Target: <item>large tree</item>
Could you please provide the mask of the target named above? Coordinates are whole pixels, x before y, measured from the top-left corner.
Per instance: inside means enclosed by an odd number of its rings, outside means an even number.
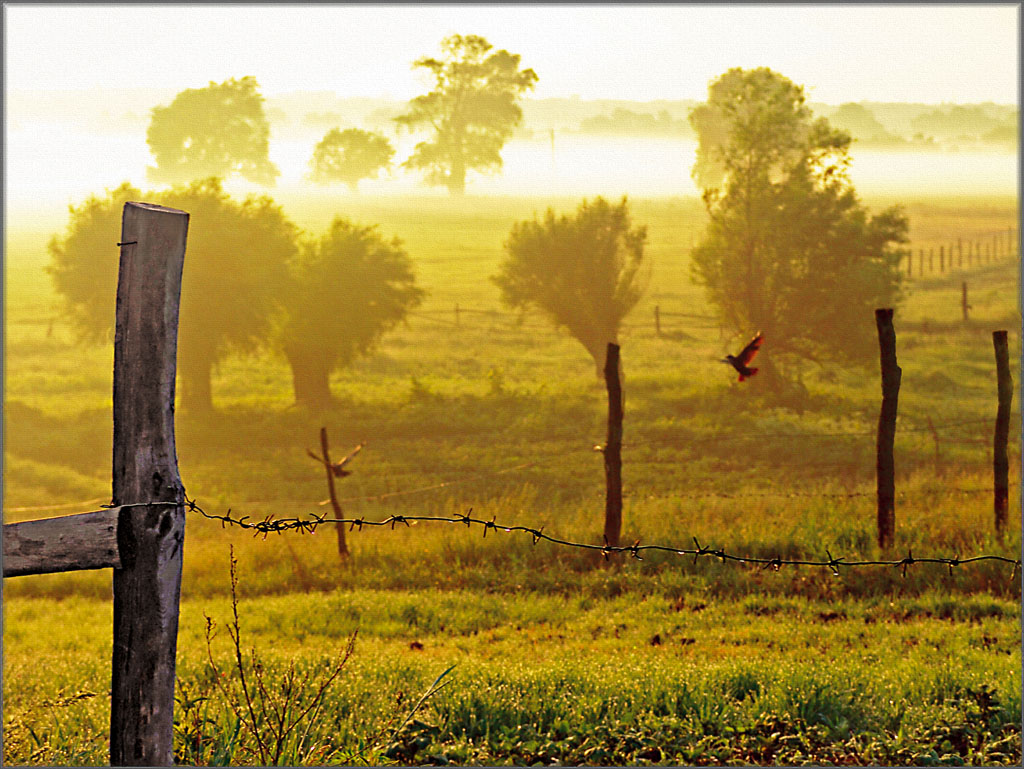
[[[420,303],[424,292],[416,286],[410,258],[397,238],[387,239],[374,227],[360,226],[340,217],[334,220],[326,234],[303,245],[300,256],[294,263],[290,281],[284,295],[286,306],[285,320],[279,331],[278,341],[292,369],[295,400],[300,405],[318,409],[330,406],[329,374],[371,350],[384,334],[403,320],[410,309]]]
[[[179,323],[178,352],[182,406],[193,412],[209,412],[212,408],[210,379],[213,365],[233,349],[252,349],[266,339],[287,275],[287,263],[295,256],[297,231],[278,206],[265,196],[237,202],[223,192],[219,180],[211,179],[157,193],[144,194],[127,183],[101,197],[94,196],[70,210],[70,220],[64,235],[51,239],[49,271],[59,294],[65,298],[70,315],[87,340],[108,340],[113,329],[118,264],[116,242],[120,234],[123,203],[130,201],[147,201],[178,208],[190,214]]]
[[[492,46],[484,37],[454,35],[442,40],[442,58],[423,57],[412,66],[428,70],[434,82],[433,90],[410,101],[408,112],[394,119],[399,125],[411,129],[425,127],[433,133],[431,139],[419,143],[402,166],[425,171],[429,183],[448,187],[452,194],[463,194],[467,170],[495,171],[502,167],[500,151],[523,116],[518,101],[522,94],[533,87],[538,78],[532,69],[519,70],[520,56],[501,50],[492,53]]]
[[[506,257],[492,281],[499,287],[503,303],[513,308],[537,307],[559,326],[565,327],[590,353],[601,377],[608,342],[617,343],[620,324],[644,293],[648,273],[644,268],[645,226],[633,226],[626,197],[615,206],[599,196],[591,202],[584,200],[573,216],[558,216],[549,208],[543,220],[522,221],[515,224],[505,245]]]
[[[389,167],[395,151],[388,139],[383,135],[355,128],[343,130],[336,128],[330,130],[316,146],[310,161],[311,179],[321,185],[344,181],[353,192],[358,192],[358,182],[365,178],[373,178]]]
[[[779,359],[847,362],[868,361],[874,345],[873,308],[891,305],[899,299],[899,265],[909,225],[899,206],[871,215],[860,202],[848,178],[850,136],[811,116],[802,87],[767,68],[747,70],[731,69],[710,84],[708,100],[690,113],[700,140],[693,175],[703,190],[710,221],[706,233],[692,253],[691,270],[727,327],[740,335],[761,331],[766,339],[759,360],[771,382]]]
[[[237,173],[247,180],[264,185],[273,185],[280,172],[269,158],[269,125],[264,109],[264,101],[255,78],[249,76],[217,84],[212,82],[205,88],[183,90],[168,106],[155,106],[147,133],[147,142],[158,165],[147,168],[147,178],[154,183],[186,183],[213,176],[224,177]]]

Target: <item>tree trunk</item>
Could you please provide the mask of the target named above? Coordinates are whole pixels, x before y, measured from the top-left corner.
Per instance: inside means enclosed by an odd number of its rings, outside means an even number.
[[[330,367],[315,355],[285,352],[286,356],[292,371],[293,391],[296,404],[314,410],[322,410],[330,407],[333,401],[329,386],[329,379]]]

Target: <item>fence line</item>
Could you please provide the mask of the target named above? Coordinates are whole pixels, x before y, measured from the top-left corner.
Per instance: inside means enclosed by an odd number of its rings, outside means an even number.
[[[593,453],[598,446],[572,449],[539,459],[533,460],[497,470],[476,472],[466,476],[415,488],[338,498],[337,502],[373,501],[417,494],[465,483],[478,479],[503,475],[527,468],[549,464],[571,456]],[[670,438],[665,437],[623,442],[623,448],[630,449],[642,447],[673,446],[684,448],[688,446],[742,439],[783,438],[790,440],[797,438],[812,439],[835,437],[873,437],[874,431],[841,431],[824,433],[794,433],[788,432],[748,433],[720,436]],[[722,496],[860,496],[875,492],[858,492],[854,494],[828,494],[816,492],[772,493],[756,492],[727,495],[709,492],[667,495],[683,498],[698,498]],[[4,513],[12,513],[77,508],[104,502],[107,498],[101,497],[74,503],[4,508]],[[900,427],[900,433],[925,433],[954,427],[992,423],[992,418],[954,421],[919,427]],[[984,439],[951,438],[945,437],[943,442],[970,445],[989,445]],[[853,467],[855,462],[828,462],[804,463],[801,466]],[[325,499],[320,505],[329,504]]]
[[[222,526],[231,525],[254,531],[255,536],[294,531],[313,533],[322,524],[349,525],[349,530],[389,526],[393,530],[398,523],[409,526],[411,522],[436,522],[465,525],[468,529],[475,525],[482,526],[484,538],[489,530],[524,533],[531,535],[534,545],[543,540],[559,546],[599,552],[606,558],[615,554],[627,554],[639,560],[641,552],[654,551],[670,553],[680,556],[693,556],[693,564],[702,556],[717,558],[722,562],[752,564],[777,570],[784,566],[805,566],[827,568],[836,576],[840,576],[839,567],[888,566],[902,567],[903,577],[910,565],[929,563],[946,565],[951,575],[953,567],[986,561],[1002,562],[1013,565],[1011,581],[1021,566],[1021,560],[995,555],[982,555],[963,558],[958,554],[952,557],[914,557],[911,549],[903,559],[850,561],[835,557],[826,549],[826,560],[770,558],[729,554],[725,549],[704,546],[693,536],[694,548],[655,544],[642,546],[639,539],[629,546],[598,545],[563,539],[546,534],[542,529],[519,525],[507,525],[499,523],[493,518],[489,520],[474,518],[467,514],[453,517],[422,515],[393,515],[381,520],[369,520],[362,518],[329,519],[324,516],[315,516],[309,519],[289,518],[277,519],[269,515],[261,521],[249,522],[247,516],[232,519],[230,508],[225,516],[208,513],[193,500],[186,499],[187,510],[197,512],[209,519],[221,521]]]

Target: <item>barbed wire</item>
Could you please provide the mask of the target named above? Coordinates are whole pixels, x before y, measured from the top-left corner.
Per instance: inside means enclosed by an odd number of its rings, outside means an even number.
[[[906,557],[895,560],[868,560],[850,561],[835,557],[826,549],[826,560],[747,556],[728,553],[725,549],[701,545],[697,537],[693,537],[694,547],[690,548],[657,544],[641,545],[638,539],[630,546],[598,545],[559,538],[544,533],[544,525],[539,528],[498,523],[495,518],[488,520],[471,517],[472,507],[465,515],[447,516],[413,515],[392,515],[382,520],[370,520],[363,518],[341,518],[331,519],[315,515],[309,519],[268,517],[251,523],[248,516],[232,519],[230,508],[224,516],[208,513],[195,501],[186,497],[185,504],[188,511],[197,512],[207,519],[220,521],[223,527],[229,524],[253,531],[255,536],[296,531],[313,534],[320,525],[334,524],[349,525],[349,531],[366,527],[389,527],[393,530],[399,523],[409,527],[412,522],[434,522],[465,525],[468,529],[475,525],[482,526],[485,539],[488,531],[519,532],[531,535],[533,545],[545,541],[560,546],[599,552],[607,559],[612,555],[621,554],[643,561],[640,553],[651,551],[665,552],[681,556],[693,556],[694,565],[700,557],[708,556],[725,562],[757,565],[778,571],[783,566],[803,566],[827,568],[836,576],[840,576],[839,567],[893,566],[902,568],[904,578],[909,566],[928,563],[947,566],[951,575],[953,567],[986,561],[1002,562],[1013,565],[1012,581],[1021,565],[1021,560],[997,555],[982,555],[963,558],[958,554],[952,557],[915,557],[910,548]]]

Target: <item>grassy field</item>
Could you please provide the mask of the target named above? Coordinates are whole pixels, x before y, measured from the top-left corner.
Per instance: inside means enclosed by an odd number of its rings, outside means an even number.
[[[292,763],[899,763],[1020,763],[1020,581],[1005,564],[897,569],[770,570],[655,554],[610,564],[519,535],[439,524],[351,532],[349,562],[338,564],[333,531],[257,539],[191,513],[186,540],[179,661],[178,759],[190,763],[253,763],[260,755],[226,700],[238,693],[223,629],[211,646],[230,682],[227,693],[216,687],[207,657],[204,613],[224,627],[231,615],[228,544],[240,562],[239,608],[245,644],[258,648],[271,681],[286,682],[290,663],[321,677],[354,628],[360,630],[354,654],[326,693],[320,717],[282,759]],[[323,471],[305,455],[326,425],[337,453],[367,440],[339,489],[349,517],[466,513],[593,543],[601,538],[604,480],[597,444],[604,442],[606,394],[583,347],[536,316],[504,316],[491,282],[511,224],[547,208],[570,212],[579,201],[554,199],[364,200],[280,200],[297,222],[316,233],[338,212],[403,238],[428,299],[374,354],[331,378],[337,407],[317,415],[292,406],[289,367],[273,352],[228,357],[214,372],[214,416],[177,415],[178,453],[187,494],[212,514],[286,517],[325,512]],[[624,540],[692,546],[692,541],[761,557],[879,557],[874,541],[874,434],[880,395],[877,367],[804,371],[799,398],[739,387],[716,359],[737,344],[709,323],[671,315],[710,312],[688,276],[687,253],[704,220],[699,200],[632,200],[633,219],[650,227],[651,289],[627,321],[621,340],[626,379]],[[1005,261],[909,282],[896,315],[897,350],[903,371],[897,443],[896,555],[1020,555],[1019,402],[1011,426],[1010,534],[1000,543],[992,532],[991,432],[996,403],[991,330],[1010,329],[1011,370],[1019,371],[1019,262]],[[9,521],[89,510],[109,500],[112,350],[79,344],[43,274],[46,238],[9,222],[5,284],[4,520]],[[4,584],[4,751],[6,763],[105,763],[111,620],[109,571],[19,578]],[[1014,199],[923,199],[907,203],[914,249],[1003,230],[1018,220]],[[432,680],[454,663],[448,682],[398,730]],[[962,281],[970,284],[971,321],[959,318]],[[655,305],[662,311],[663,334],[654,333]]]

